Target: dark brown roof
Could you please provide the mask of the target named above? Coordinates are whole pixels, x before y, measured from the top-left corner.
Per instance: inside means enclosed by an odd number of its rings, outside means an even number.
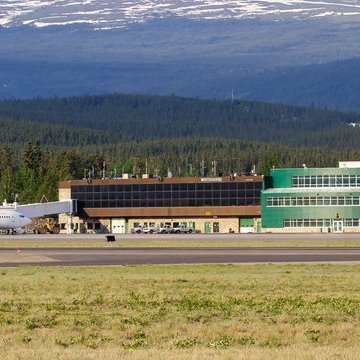
[[[263,182],[263,176],[237,176],[232,179],[228,177],[181,177],[163,178],[159,179],[155,178],[116,179],[92,179],[90,184],[88,180],[74,180],[64,181],[59,183],[59,189],[70,188],[71,186],[91,184],[96,185],[105,185],[128,184],[155,184],[160,182],[163,183],[168,183],[172,184],[177,183],[208,183],[231,182]]]

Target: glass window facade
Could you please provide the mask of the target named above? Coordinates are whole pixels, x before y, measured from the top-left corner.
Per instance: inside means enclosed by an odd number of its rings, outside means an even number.
[[[304,197],[268,197],[266,200],[266,207],[293,207],[316,206],[350,206],[359,205],[360,201],[360,196],[335,196],[311,197],[308,196]]]
[[[360,175],[350,175],[344,174],[346,175],[302,175],[292,176],[292,187],[297,188],[307,188],[340,187],[360,187]]]
[[[357,227],[356,231],[360,232],[360,228],[357,224],[360,217],[360,162],[359,167],[319,168],[307,168],[271,169],[269,177],[264,182],[264,190],[262,194],[261,208],[262,228],[275,231],[284,227],[298,227],[300,232],[302,227],[331,227],[331,231],[342,232],[341,227]]]
[[[103,185],[84,184],[71,186],[71,197],[78,200],[78,208],[85,208],[144,207],[183,207],[206,206],[237,206],[260,205],[262,182],[221,182],[217,183],[183,183],[129,184]]]
[[[332,220],[330,219],[284,219],[284,227],[288,228],[307,227],[331,227],[332,225]],[[344,222],[344,226],[349,227],[359,227],[359,221],[358,217],[353,219],[345,219]]]

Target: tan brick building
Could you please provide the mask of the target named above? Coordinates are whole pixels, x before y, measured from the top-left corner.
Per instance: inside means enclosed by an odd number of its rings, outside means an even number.
[[[59,186],[59,200],[71,198],[77,200],[78,213],[70,218],[64,214],[59,219],[63,230],[78,232],[95,232],[128,233],[132,227],[139,224],[144,226],[169,224],[173,226],[183,224],[192,228],[195,232],[208,233],[245,232],[256,232],[258,227],[260,215],[260,200],[263,180],[261,176],[232,176],[228,177],[154,178],[137,178],[78,180],[61,182]]]

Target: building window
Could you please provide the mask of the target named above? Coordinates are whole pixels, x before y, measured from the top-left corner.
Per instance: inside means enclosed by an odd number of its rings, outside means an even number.
[[[332,225],[332,220],[330,219],[284,219],[284,227],[287,228],[291,228],[312,227],[331,227]],[[344,226],[349,227],[359,227],[360,225],[360,219],[356,218],[352,219],[344,219]]]
[[[358,175],[301,175],[292,177],[292,187],[299,188],[308,188],[331,187],[360,187],[360,174]]]
[[[266,207],[296,207],[309,206],[313,207],[318,206],[350,206],[359,205],[360,201],[360,196],[346,196],[348,197],[340,196],[324,197],[318,196],[320,197],[268,197],[266,200]]]
[[[325,219],[284,219],[284,227],[287,228],[293,228],[312,227],[322,227],[325,222]]]
[[[260,205],[261,199],[262,182],[248,183],[235,183],[194,184],[132,184],[110,185],[89,185],[73,186],[71,198],[79,200],[79,207],[86,207],[90,208],[97,207],[150,207],[157,206],[162,207],[175,206],[220,206],[241,205],[245,206],[247,204]]]

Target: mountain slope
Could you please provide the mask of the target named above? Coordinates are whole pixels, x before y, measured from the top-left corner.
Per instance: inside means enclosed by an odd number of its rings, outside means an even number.
[[[12,119],[14,128],[20,128],[17,121],[35,121],[43,126],[70,126],[80,129],[92,129],[87,131],[103,131],[103,142],[109,142],[132,139],[140,140],[157,138],[206,137],[229,138],[256,141],[279,142],[300,145],[319,145],[337,147],[359,147],[358,138],[360,134],[360,127],[349,127],[349,123],[360,124],[360,115],[295,106],[243,101],[210,101],[189,98],[113,94],[104,96],[89,96],[51,99],[13,100],[0,102],[0,118]],[[11,132],[5,131],[3,137]]]
[[[229,98],[233,88],[238,98],[271,100],[318,105],[349,110],[360,110],[360,102],[348,96],[357,92],[357,85],[346,80],[358,77],[359,65],[352,67],[347,78],[336,72],[334,78],[328,76],[328,64],[338,62],[360,57],[360,3],[349,0],[308,1],[242,0],[134,0],[122,1],[78,0],[8,1],[0,0],[0,98],[24,98],[73,95],[92,93],[99,94],[114,92],[128,93],[169,94],[205,98]],[[317,65],[310,76],[305,66]],[[321,86],[311,83],[311,79],[317,78]],[[293,84],[292,77],[296,81],[303,84]]]
[[[309,65],[301,67],[285,67],[280,69],[269,71],[265,71],[261,73],[229,80],[223,82],[232,84],[236,98],[250,99],[254,100],[276,102],[282,102],[290,104],[313,105],[333,109],[346,109],[360,112],[360,58],[356,58],[348,60],[318,65]],[[220,93],[217,97],[221,97]]]
[[[42,123],[34,121],[27,121],[21,120],[17,121],[0,119],[0,144],[12,144],[21,149],[25,143],[40,140],[42,144],[52,147],[66,147],[92,145],[100,145],[112,143],[116,143],[117,137],[110,132],[106,132],[98,130],[94,130],[85,128],[76,128],[71,126]]]
[[[305,1],[297,0],[288,1],[282,0],[219,0],[215,1],[201,0],[194,1],[190,0],[135,0],[123,2],[116,2],[109,0],[91,0],[85,1],[73,0],[32,1],[13,0],[11,1],[0,1],[2,12],[0,19],[0,25],[5,26],[31,25],[38,27],[75,24],[87,24],[98,29],[121,28],[133,23],[139,23],[155,19],[173,16],[183,17],[191,19],[240,19],[254,17],[270,17],[275,19],[292,18],[298,19],[315,17],[342,17],[346,16],[355,18],[360,16],[360,5],[351,0],[330,0],[323,2],[312,0]]]

